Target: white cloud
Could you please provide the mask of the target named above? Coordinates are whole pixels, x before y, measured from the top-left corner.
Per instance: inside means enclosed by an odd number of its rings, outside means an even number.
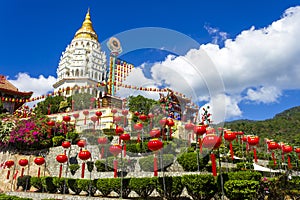
[[[25,92],[31,91],[33,92],[33,96],[31,97],[35,97],[43,95],[50,91],[53,91],[53,87],[52,85],[56,82],[56,78],[55,78],[52,76],[47,77],[47,78],[42,75],[41,74],[38,78],[30,77],[30,75],[26,73],[19,73],[16,77],[16,79],[9,80],[13,85],[19,89],[19,91],[27,91]]]
[[[210,104],[214,102],[213,106],[218,108],[214,109],[213,120],[216,121],[222,120],[222,113],[226,109],[226,119],[242,116],[242,112],[239,107],[239,103],[244,100],[256,103],[268,103],[277,102],[283,91],[291,89],[300,89],[300,46],[298,40],[300,33],[300,6],[287,9],[280,20],[275,21],[267,27],[260,29],[251,28],[243,31],[234,39],[226,39],[222,48],[218,45],[210,43],[201,45],[199,49],[192,49],[186,55],[177,57],[172,56],[168,56],[163,62],[155,63],[151,69],[152,81],[154,81],[154,85],[165,84],[177,91],[184,93],[198,100],[209,98]],[[209,32],[227,38],[227,34],[219,32],[219,30],[210,27],[206,27]],[[217,114],[220,104],[223,108],[222,112]],[[223,89],[221,84],[225,84],[225,92]]]
[[[275,87],[262,87],[255,90],[251,88],[247,90],[247,96],[244,98],[246,99],[260,103],[267,103],[276,102],[279,96],[280,98],[281,94],[281,91],[277,90],[279,89]]]

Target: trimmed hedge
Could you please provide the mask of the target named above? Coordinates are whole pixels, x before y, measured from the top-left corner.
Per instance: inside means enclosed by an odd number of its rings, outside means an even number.
[[[242,200],[240,199],[247,200],[256,200],[258,195],[259,183],[259,181],[249,180],[230,180],[226,182],[225,181],[224,187],[226,195],[230,200]]]

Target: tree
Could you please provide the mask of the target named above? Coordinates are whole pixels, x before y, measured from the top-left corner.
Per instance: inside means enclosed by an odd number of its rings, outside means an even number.
[[[140,95],[139,95],[135,97],[134,96],[130,96],[128,99],[128,102],[129,110],[133,112],[138,111],[138,112],[143,113],[147,115],[149,113],[150,109],[154,107],[155,105],[159,105],[158,101],[156,101],[152,99],[146,98]]]
[[[47,97],[44,101],[38,103],[36,108],[35,109],[35,113],[38,113],[46,115],[48,114],[48,110],[49,112],[51,114],[57,113],[61,111],[59,110],[60,102],[64,101],[64,97],[60,96],[53,96],[55,97],[49,96],[51,97]]]

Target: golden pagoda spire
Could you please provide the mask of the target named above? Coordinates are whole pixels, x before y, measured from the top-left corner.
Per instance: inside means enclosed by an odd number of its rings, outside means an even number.
[[[83,21],[82,26],[76,33],[74,39],[81,38],[87,38],[94,39],[98,41],[98,37],[93,28],[90,15],[90,9],[88,8],[87,14],[86,14],[84,22]]]

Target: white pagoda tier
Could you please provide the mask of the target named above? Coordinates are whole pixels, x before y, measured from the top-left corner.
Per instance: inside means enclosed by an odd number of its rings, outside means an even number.
[[[98,98],[103,96],[105,92],[105,87],[101,88],[93,87],[88,87],[97,85],[97,83],[106,81],[107,75],[106,66],[106,57],[105,52],[101,50],[101,46],[98,41],[98,37],[96,33],[93,28],[90,16],[89,9],[81,28],[76,32],[74,37],[70,44],[66,48],[66,49],[62,54],[57,71],[57,82],[53,85],[54,89],[54,92],[59,92],[63,96],[69,96],[76,93],[89,93],[93,95]]]

